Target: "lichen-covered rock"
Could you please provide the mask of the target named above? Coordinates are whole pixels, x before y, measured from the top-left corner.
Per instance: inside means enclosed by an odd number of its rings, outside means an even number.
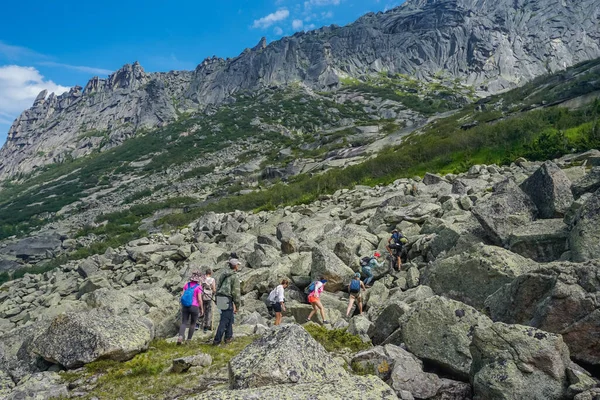
[[[488,198],[478,202],[476,206],[472,209],[473,214],[479,221],[485,230],[490,239],[497,245],[502,246],[506,244],[511,232],[523,224],[531,222],[537,216],[537,209],[531,199],[511,180],[506,180],[499,183],[494,186],[494,193]]]
[[[580,262],[596,258],[600,258],[600,229],[597,228],[600,226],[600,189],[589,197],[578,211],[571,224],[571,231],[569,237],[569,243],[573,261]]]
[[[43,400],[67,397],[68,395],[68,390],[67,385],[56,372],[40,372],[24,377],[17,385],[7,396],[2,398],[6,400],[19,400],[28,399]]]
[[[513,281],[515,277],[538,268],[538,263],[499,247],[478,244],[463,253],[434,261],[425,268],[422,279],[424,284],[430,286],[436,294],[445,296],[455,300],[463,302],[478,309],[482,308],[487,297],[495,292],[504,285]]]
[[[8,373],[0,369],[0,398],[7,398],[4,396],[6,396],[12,391],[15,386],[14,382],[8,374]]]
[[[420,358],[428,361],[454,376],[461,379],[466,379],[469,375],[472,360],[469,348],[473,331],[478,326],[484,328],[492,324],[491,320],[473,308],[465,304],[438,296],[434,296],[423,301],[414,303],[412,309],[401,318],[398,339],[406,344],[408,351]]]
[[[520,185],[521,189],[528,194],[535,204],[539,212],[539,217],[548,219],[562,217],[568,209],[573,201],[573,195],[571,191],[571,183],[566,175],[556,164],[551,161],[546,161],[540,168]]]
[[[337,365],[323,347],[312,338],[300,325],[283,325],[274,329],[268,334],[256,340],[229,362],[230,389],[242,389],[292,383],[312,383],[318,386],[319,383],[339,380],[345,378],[347,373],[343,368]]]
[[[550,262],[560,259],[564,252],[568,251],[568,239],[569,233],[567,225],[563,221],[563,219],[550,219],[542,220],[540,219],[521,226],[513,230],[508,240],[508,249],[513,252],[539,262]]]
[[[213,390],[190,398],[189,400],[250,400],[273,399],[300,400],[391,400],[398,399],[393,389],[375,376],[348,376],[335,381],[325,381],[317,383],[305,383],[265,386],[258,388],[251,388],[240,390]]]
[[[571,188],[573,194],[575,198],[579,198],[581,196],[585,193],[589,193],[597,191],[600,187],[600,167],[593,167],[587,174],[578,180],[573,183]]]
[[[332,292],[335,292],[343,289],[348,283],[354,273],[354,271],[345,264],[332,251],[316,245],[312,250],[312,258],[311,279],[315,280],[322,276],[329,281],[325,284],[325,290]]]
[[[552,400],[560,400],[565,398],[567,385],[566,369],[570,364],[569,351],[561,336],[549,333],[531,327],[496,323],[491,326],[480,326],[475,328],[471,348],[473,359],[471,374],[475,400],[515,399]]]
[[[75,368],[99,359],[110,359],[120,361],[127,360],[147,348],[152,338],[150,328],[135,318],[115,315],[104,309],[95,309],[88,312],[79,312],[62,314],[55,317],[47,328],[39,332],[32,341],[32,350],[48,361],[59,364],[67,368]]]
[[[600,306],[596,300],[600,291],[600,281],[599,277],[600,265],[597,261],[591,261],[584,264],[567,263],[553,263],[538,270],[521,275],[511,283],[502,287],[485,301],[485,305],[492,319],[507,323],[529,325],[550,332],[562,334],[574,359],[589,364],[600,365],[600,349],[597,344],[600,333]]]
[[[188,371],[192,367],[204,367],[212,365],[212,357],[208,354],[201,353],[191,356],[174,359],[172,362],[171,372],[178,373],[182,373]]]

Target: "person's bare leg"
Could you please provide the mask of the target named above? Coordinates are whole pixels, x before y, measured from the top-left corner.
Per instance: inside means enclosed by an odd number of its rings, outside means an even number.
[[[358,303],[359,313],[361,316],[363,313],[363,307],[362,300],[358,300],[357,303]]]
[[[348,317],[349,315],[355,300],[354,296],[351,295],[349,299],[349,302],[346,315]]]
[[[313,309],[309,314],[307,318],[309,321],[315,313],[316,313],[317,309],[316,303],[312,303],[311,306],[312,304]]]
[[[320,313],[322,318],[322,321],[326,321],[325,315],[324,308],[320,301],[317,304],[319,308]]]
[[[282,317],[282,314],[280,312],[276,312],[275,325],[280,325]]]

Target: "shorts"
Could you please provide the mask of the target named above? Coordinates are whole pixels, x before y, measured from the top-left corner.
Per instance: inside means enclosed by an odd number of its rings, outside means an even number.
[[[389,246],[390,249],[399,250],[397,251],[402,250],[403,246],[404,245],[396,243],[393,243],[389,244]]]
[[[360,291],[356,292],[349,292],[349,295],[353,297],[358,300],[362,300],[361,293]]]
[[[277,302],[276,303],[272,303],[272,305],[274,312],[282,313],[282,308],[281,303]]]
[[[311,304],[316,302],[320,299],[312,294],[309,294],[308,298],[308,302]]]

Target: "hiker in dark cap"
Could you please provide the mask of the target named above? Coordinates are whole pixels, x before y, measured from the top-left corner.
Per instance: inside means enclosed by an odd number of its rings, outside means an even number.
[[[223,339],[226,344],[232,341],[233,335],[234,314],[237,313],[240,306],[241,295],[240,288],[240,282],[236,273],[239,269],[242,263],[236,258],[231,258],[228,262],[229,270],[224,272],[219,279],[216,290],[216,306],[221,312],[220,322],[215,336],[213,341],[213,345],[219,345]]]

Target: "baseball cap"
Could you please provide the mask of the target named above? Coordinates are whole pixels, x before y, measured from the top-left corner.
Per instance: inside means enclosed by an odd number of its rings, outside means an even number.
[[[375,257],[379,257],[382,255],[378,252],[375,252],[374,255]]]
[[[232,266],[234,266],[241,265],[241,261],[239,259],[235,258],[230,258],[232,259],[229,259],[228,263]]]
[[[357,271],[354,275],[355,277],[360,278],[361,276],[362,275],[358,272]]]

